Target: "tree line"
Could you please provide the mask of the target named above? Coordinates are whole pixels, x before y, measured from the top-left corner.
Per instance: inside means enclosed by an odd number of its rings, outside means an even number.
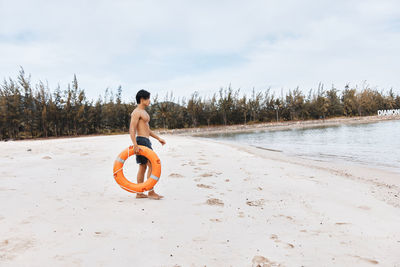
[[[320,119],[342,116],[359,116],[376,115],[379,109],[400,109],[400,96],[395,94],[392,89],[385,93],[368,87],[358,89],[347,86],[341,91],[333,87],[326,91],[321,83],[316,90],[310,90],[306,95],[298,88],[291,90],[284,96],[276,96],[268,90],[262,91],[253,90],[249,95],[241,94],[240,89],[235,90],[230,87],[221,89],[210,97],[202,97],[198,92],[194,92],[189,98],[175,98],[171,92],[161,100],[157,94],[153,97],[148,111],[151,117],[150,126],[154,128],[163,128],[168,129],[223,125],[242,124],[264,122],[297,120]],[[40,82],[34,85],[31,84],[31,77],[21,68],[16,79],[9,78],[4,80],[0,87],[0,140],[82,135],[119,133],[128,131],[130,119],[130,114],[136,106],[136,102],[122,102],[122,86],[114,90],[106,89],[105,93],[96,100],[91,100],[86,97],[84,89],[80,88],[75,74],[71,83],[63,90],[58,86],[52,91],[47,83]]]

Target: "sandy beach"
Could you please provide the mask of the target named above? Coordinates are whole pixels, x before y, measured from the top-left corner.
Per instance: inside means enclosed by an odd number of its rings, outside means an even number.
[[[207,140],[201,138],[169,134],[163,136],[168,145],[162,146],[152,138],[153,146],[162,163],[162,176],[155,190],[166,197],[162,200],[136,199],[134,194],[122,190],[116,183],[112,174],[113,163],[117,155],[131,143],[128,135],[102,136],[28,141],[0,142],[0,266],[241,266],[400,266],[400,179],[396,173],[354,165],[319,162],[287,156],[277,152]],[[137,166],[133,158],[126,162],[126,173],[134,182]]]

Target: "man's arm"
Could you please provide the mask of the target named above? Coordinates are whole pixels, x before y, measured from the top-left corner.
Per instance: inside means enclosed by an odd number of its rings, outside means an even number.
[[[140,118],[140,114],[136,113],[138,112],[133,112],[132,116],[131,114],[131,119],[129,131],[131,139],[134,145],[135,152],[137,153],[136,149],[138,146],[136,140],[136,129]]]
[[[160,137],[156,135],[153,131],[150,130],[149,135],[154,138],[158,140],[160,139]]]
[[[163,145],[166,143],[165,140],[156,135],[153,131],[150,130],[149,135],[150,133],[150,136],[156,139]]]

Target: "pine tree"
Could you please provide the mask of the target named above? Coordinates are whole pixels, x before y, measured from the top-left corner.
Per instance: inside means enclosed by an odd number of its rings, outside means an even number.
[[[199,94],[196,90],[191,96],[191,97],[188,102],[187,107],[187,111],[190,116],[191,120],[191,124],[193,127],[197,127],[199,124],[200,120],[200,116],[202,112],[203,108],[203,106],[200,96],[199,98]]]
[[[68,83],[67,90],[64,91],[64,94],[65,102],[63,115],[65,123],[66,129],[66,133],[67,135],[71,135],[73,133],[71,132],[72,126],[71,128],[72,123],[71,122],[73,117],[72,100],[72,92],[69,84]]]
[[[218,109],[222,115],[223,125],[227,125],[229,121],[228,121],[232,113],[233,103],[233,91],[229,85],[228,89],[222,89],[222,87],[219,91],[218,108]]]
[[[346,85],[345,89],[342,96],[343,110],[345,116],[353,116],[357,114],[357,109],[358,103],[356,95],[356,90],[354,89],[348,89],[350,88]]]
[[[332,87],[330,91],[329,89],[326,93],[327,98],[329,106],[328,107],[328,113],[327,115],[331,117],[337,116],[341,116],[342,114],[343,109],[343,105],[341,104],[340,99],[337,93],[338,93],[338,90],[336,88]]]
[[[247,117],[249,112],[250,106],[249,108],[249,103],[248,103],[246,95],[243,95],[241,99],[238,100],[238,107],[239,111],[242,115],[243,116],[243,120],[244,124],[247,124]]]

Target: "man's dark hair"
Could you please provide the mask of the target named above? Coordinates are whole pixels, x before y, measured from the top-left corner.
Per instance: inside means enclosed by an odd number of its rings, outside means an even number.
[[[138,91],[137,96],[136,94],[136,98],[137,104],[140,104],[140,99],[142,99],[142,98],[146,100],[150,98],[150,93],[148,91],[141,89],[143,90]]]

